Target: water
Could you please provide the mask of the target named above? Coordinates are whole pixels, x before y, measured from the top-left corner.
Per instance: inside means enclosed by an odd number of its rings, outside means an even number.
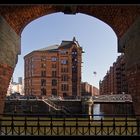
[[[94,104],[94,107],[93,107],[93,115],[95,115],[95,116],[93,116],[94,119],[97,120],[101,119],[103,116],[98,116],[98,115],[102,115],[104,113],[100,111],[100,104]],[[96,116],[97,115],[97,116]]]
[[[134,114],[133,105],[128,103],[129,104],[125,103],[121,104],[123,103],[114,104],[116,103],[107,104],[106,102],[106,104],[102,103],[103,104],[94,104],[93,109],[93,115],[96,115],[92,118],[96,119],[100,119],[104,117],[104,115],[111,114],[117,114],[115,115],[120,114],[125,114],[130,115]]]

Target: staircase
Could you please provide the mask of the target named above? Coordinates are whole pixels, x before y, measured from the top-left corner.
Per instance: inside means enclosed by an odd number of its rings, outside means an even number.
[[[42,99],[43,102],[48,105],[52,108],[57,111],[62,111],[64,113],[68,115],[69,114],[71,114],[71,111],[67,108],[63,106],[59,106],[52,102],[51,100],[47,99]]]

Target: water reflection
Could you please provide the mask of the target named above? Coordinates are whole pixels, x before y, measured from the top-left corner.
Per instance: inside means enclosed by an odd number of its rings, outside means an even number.
[[[103,103],[99,104],[94,104],[93,109],[93,115],[96,115],[92,117],[97,120],[98,119],[104,118],[104,116],[102,115],[110,114],[114,115],[121,114],[133,115],[134,114],[133,105],[134,104],[127,103]]]
[[[95,120],[99,120],[99,119],[103,118],[103,115],[102,117],[103,113],[103,112],[100,111],[100,104],[94,104],[93,109],[93,116],[94,114],[93,119]],[[101,116],[99,116],[100,114]],[[97,115],[97,116],[96,117],[96,115]]]

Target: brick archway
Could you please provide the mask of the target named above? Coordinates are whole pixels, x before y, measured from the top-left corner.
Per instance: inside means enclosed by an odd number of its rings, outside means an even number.
[[[30,22],[42,16],[58,12],[62,12],[66,14],[72,14],[81,13],[89,15],[97,18],[103,21],[109,25],[115,32],[118,37],[119,41],[129,28],[140,15],[140,6],[134,5],[86,5],[88,6],[82,5],[48,5],[43,4],[41,5],[4,5],[0,6],[0,29],[1,33],[0,38],[0,42],[2,47],[0,49],[0,86],[1,84],[0,91],[0,102],[1,106],[0,109],[0,113],[4,112],[3,111],[3,100],[5,96],[11,76],[12,76],[18,58],[17,57],[20,53],[20,39],[21,33],[25,26]],[[125,51],[125,48],[120,48],[119,51]],[[124,46],[123,42],[120,47]]]
[[[58,5],[47,5],[44,4],[40,5],[14,5],[4,6],[0,6],[0,13],[19,36],[21,33],[21,32],[26,25],[27,24],[33,20],[42,16],[50,14],[57,12],[62,12],[68,14],[72,14],[81,13],[89,15],[97,18],[103,21],[113,28],[112,29],[116,32],[116,33],[119,38],[123,35],[130,26],[140,14],[140,6],[134,5],[135,6],[125,5],[90,5],[86,6],[82,5],[73,6],[69,5],[70,6]]]

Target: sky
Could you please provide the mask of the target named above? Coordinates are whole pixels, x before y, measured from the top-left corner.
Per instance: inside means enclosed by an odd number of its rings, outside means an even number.
[[[117,52],[117,37],[115,33],[111,27],[102,21],[94,17],[84,14],[79,13],[75,15],[68,15],[61,13],[53,13],[55,14],[51,14],[43,16],[34,20],[25,26],[25,27],[22,32],[21,37],[21,55],[18,56],[18,62],[15,68],[15,70],[13,74],[13,78],[16,83],[18,79],[18,77],[23,77],[24,80],[24,59],[23,57],[27,54],[35,50],[56,44],[60,45],[62,41],[62,40],[66,40],[70,41],[75,37],[78,42],[85,52],[85,53],[82,54],[82,62],[83,60],[82,69],[82,80],[83,82],[87,82],[92,85],[98,88],[99,88],[99,80],[102,80],[110,66],[112,66],[113,62],[115,62],[120,53]]]

